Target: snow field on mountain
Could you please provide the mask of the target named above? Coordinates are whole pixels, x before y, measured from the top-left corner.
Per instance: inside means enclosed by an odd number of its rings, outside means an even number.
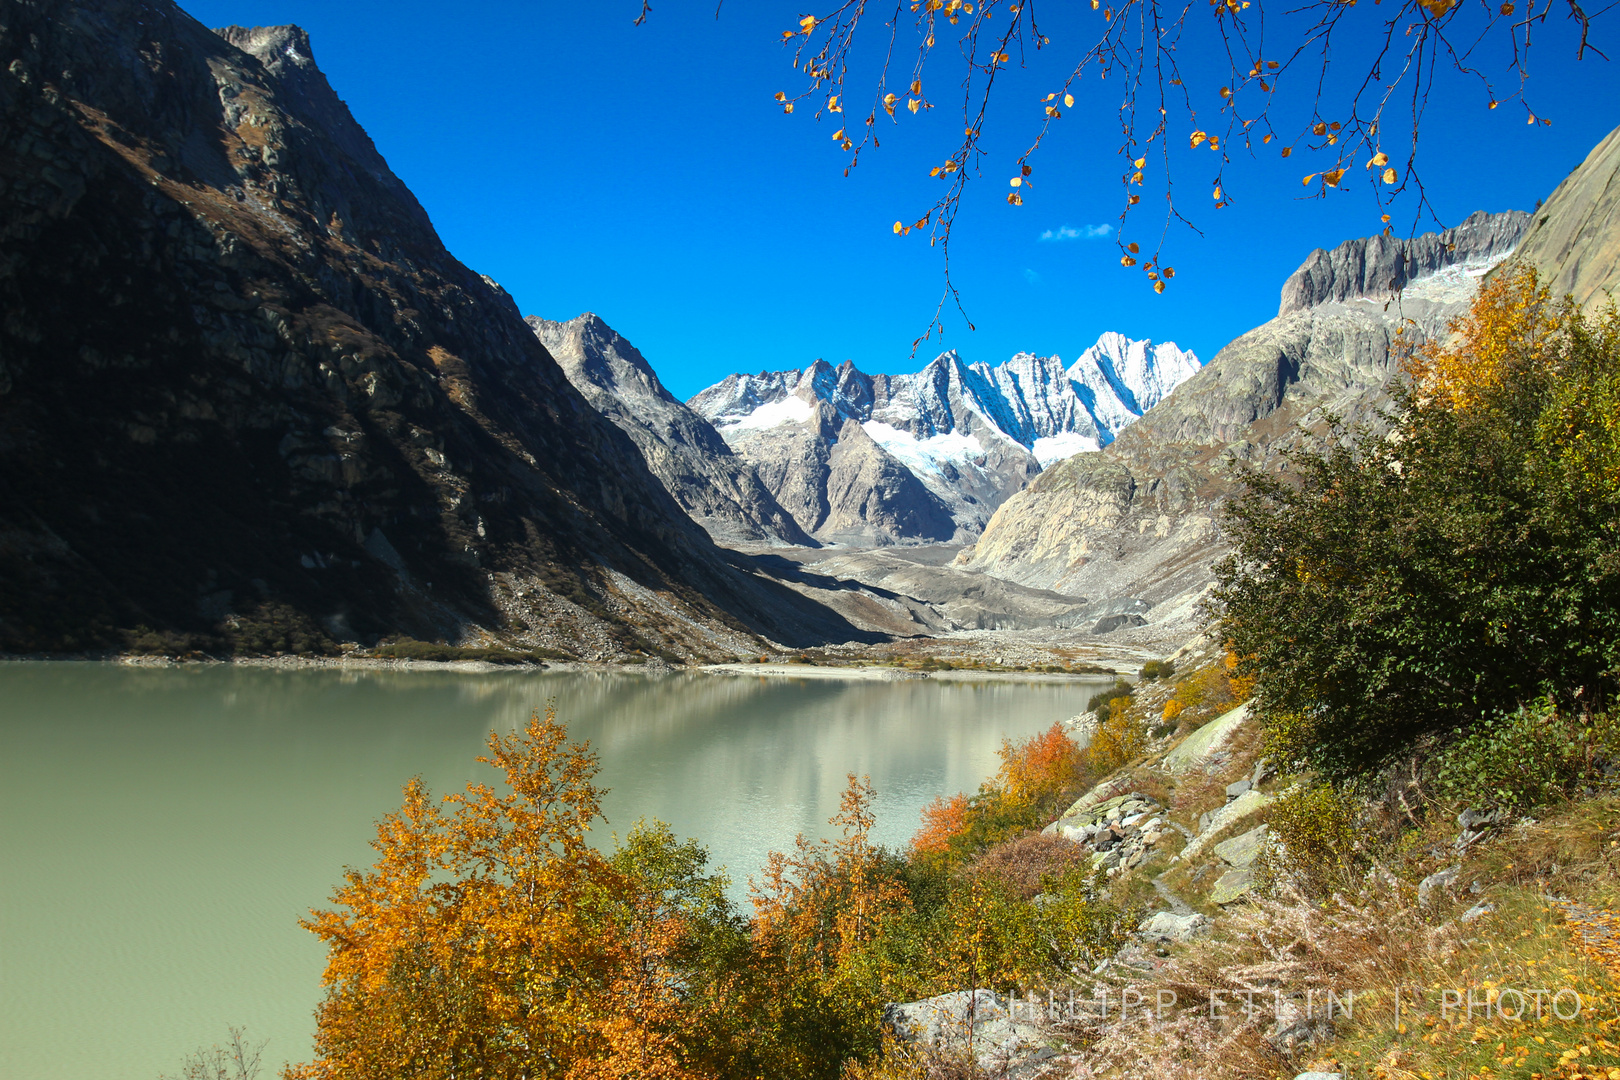
[[[723,434],[739,431],[771,428],[790,423],[801,423],[809,419],[813,413],[811,405],[803,399],[793,396],[762,404],[743,417],[723,416],[716,418],[716,428]]]
[[[1043,436],[1034,440],[1031,451],[1039,464],[1045,468],[1056,462],[1083,452],[1094,452],[1100,449],[1097,439],[1074,433],[1065,433],[1054,436]]]
[[[950,462],[959,469],[969,467],[984,455],[984,448],[976,436],[961,434],[955,431],[919,439],[909,432],[897,429],[881,421],[868,421],[861,426],[871,438],[888,453],[900,461],[920,479],[926,479],[924,473],[942,474],[941,462]]]

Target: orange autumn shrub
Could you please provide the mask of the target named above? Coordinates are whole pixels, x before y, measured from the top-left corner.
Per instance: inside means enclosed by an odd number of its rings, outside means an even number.
[[[752,926],[754,941],[761,950],[788,958],[790,963],[824,981],[835,980],[841,968],[875,940],[886,921],[907,909],[906,888],[896,880],[881,851],[869,838],[876,819],[871,806],[875,794],[868,780],[851,773],[839,813],[829,820],[843,829],[839,840],[811,842],[799,835],[794,853],[770,852],[759,881],[750,880],[750,898],[755,911]]]
[[[1558,342],[1561,321],[1568,317],[1530,267],[1516,264],[1483,285],[1471,309],[1450,324],[1451,338],[1433,337],[1407,353],[1402,362],[1403,373],[1421,397],[1454,411],[1473,410],[1495,396],[1510,380],[1559,360]]]
[[[1224,663],[1232,702],[1240,704],[1248,700],[1252,694],[1257,681],[1257,674],[1252,671],[1244,671],[1242,667],[1243,659],[1229,649],[1225,652]]]
[[[948,852],[951,840],[966,830],[969,805],[968,797],[961,792],[949,797],[938,796],[922,810],[920,827],[910,842],[910,849],[913,855],[942,855]]]
[[[405,785],[403,807],[380,820],[372,846],[380,855],[371,870],[349,870],[328,908],[301,923],[327,944],[326,996],[317,1008],[314,1062],[286,1068],[288,1080],[368,1080],[382,1076],[524,1078],[545,1074],[595,1080],[632,1075],[660,1080],[697,1080],[706,1073],[688,1068],[685,1049],[702,1017],[676,996],[683,976],[672,962],[687,932],[687,915],[662,904],[655,888],[621,871],[586,843],[585,832],[600,813],[596,755],[584,744],[565,745],[565,730],[550,709],[514,735],[491,734],[486,762],[504,774],[505,792],[471,782],[465,791],[434,801],[418,778]]]
[[[1083,750],[1065,733],[1060,723],[1054,723],[1050,728],[1021,742],[1004,740],[998,753],[1003,761],[995,782],[1004,798],[1013,804],[1031,805],[1074,786],[1080,778],[1085,759]]]

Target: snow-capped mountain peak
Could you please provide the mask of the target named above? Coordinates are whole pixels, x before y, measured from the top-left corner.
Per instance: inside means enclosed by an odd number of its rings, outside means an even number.
[[[806,369],[734,375],[694,396],[688,403],[724,433],[729,427],[755,429],[810,416],[807,411],[775,406],[786,397],[830,404],[839,418],[881,423],[922,440],[956,432],[966,435],[986,426],[1032,453],[1038,440],[1050,451],[1073,446],[1071,452],[1099,449],[1201,366],[1196,356],[1170,342],[1157,344],[1108,331],[1066,368],[1060,357],[1020,353],[1002,364],[968,363],[954,350],[943,352],[921,370],[912,374],[867,376],[847,360],[836,368],[820,359]]]
[[[944,351],[916,373],[867,375],[847,360],[836,367],[820,359],[805,369],[733,375],[693,397],[687,404],[709,420],[734,448],[759,461],[765,474],[777,443],[800,455],[808,428],[829,447],[848,434],[847,423],[856,422],[872,443],[941,501],[961,528],[975,533],[1004,498],[1042,468],[1075,453],[1098,450],[1200,366],[1196,356],[1170,343],[1157,344],[1106,332],[1070,366],[1059,357],[1020,353],[1001,364],[969,363],[954,350]]]

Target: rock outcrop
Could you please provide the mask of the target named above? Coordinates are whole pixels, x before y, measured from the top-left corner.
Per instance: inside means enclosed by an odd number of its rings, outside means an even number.
[[[1035,1021],[1036,1008],[1025,1002],[1021,1011],[1012,1000],[991,990],[957,991],[914,1002],[886,1004],[883,1017],[884,1025],[903,1041],[945,1061],[967,1065],[967,1058],[978,1073],[1011,1079],[1038,1073],[1040,1064],[1056,1056],[1047,1032]]]
[[[848,361],[836,368],[821,360],[803,370],[731,376],[688,401],[738,453],[755,464],[762,480],[805,531],[824,540],[865,545],[969,539],[978,534],[997,506],[1049,463],[1105,445],[1198,368],[1197,358],[1169,343],[1158,345],[1107,333],[1070,366],[1056,358],[1021,354],[1000,365],[970,364],[949,351],[915,374],[868,376]]]
[[[1129,793],[1089,805],[1078,803],[1045,828],[1044,832],[1061,837],[1090,850],[1093,867],[1102,869],[1110,876],[1136,867],[1149,857],[1154,846],[1173,835],[1174,830],[1162,805],[1142,794]]]
[[[315,65],[307,36],[295,27],[209,31],[167,0],[0,0],[0,391],[0,649],[51,650],[117,646],[148,638],[160,647],[290,652],[393,632],[476,641],[491,633],[592,658],[659,650],[695,656],[752,647],[751,632],[808,642],[857,636],[826,608],[734,568],[652,477],[633,443],[581,398],[500,288],[458,263]]]
[[[1613,299],[1620,284],[1620,127],[1605,137],[1537,210],[1516,256],[1534,267],[1556,295],[1572,294],[1577,303],[1590,310]]]
[[[1318,248],[1284,284],[1277,317],[1331,303],[1345,303],[1360,299],[1379,301],[1395,297],[1410,285],[1424,280],[1430,292],[1444,275],[1465,286],[1501,261],[1503,253],[1512,250],[1525,231],[1528,215],[1513,212],[1491,216],[1478,211],[1457,228],[1401,241],[1384,235],[1349,241],[1327,252]]]
[[[1406,343],[1437,333],[1467,304],[1480,277],[1509,254],[1529,221],[1529,214],[1475,214],[1457,228],[1407,241],[1375,237],[1312,253],[1285,285],[1277,318],[1236,339],[1101,452],[1060,461],[1003,504],[973,547],[963,550],[957,565],[1035,587],[1106,600],[1135,600],[1145,625],[1115,629],[1115,634],[1168,644],[1179,642],[1197,626],[1198,601],[1212,580],[1211,566],[1225,551],[1217,524],[1220,505],[1234,490],[1238,463],[1265,464],[1298,439],[1300,426],[1320,428],[1329,414],[1351,424],[1375,418],[1396,368],[1397,330]]]
[[[649,469],[680,506],[718,542],[816,545],[762,484],[751,465],[738,457],[708,422],[668,392],[639,351],[595,314],[587,313],[562,323],[531,316],[525,320],[587,402],[632,438]]]

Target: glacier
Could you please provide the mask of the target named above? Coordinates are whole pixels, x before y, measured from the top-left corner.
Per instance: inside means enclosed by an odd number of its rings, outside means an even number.
[[[806,368],[735,374],[692,397],[686,404],[710,422],[733,450],[754,463],[772,491],[803,509],[795,515],[807,531],[826,539],[833,536],[824,522],[838,498],[862,504],[842,516],[847,521],[885,512],[883,491],[868,500],[849,487],[848,466],[833,466],[834,455],[874,455],[921,485],[964,538],[977,534],[1000,503],[1045,468],[1075,454],[1098,451],[1202,366],[1195,354],[1170,342],[1156,343],[1109,332],[1067,364],[1061,357],[1019,353],[1001,364],[969,363],[952,349],[914,373],[867,375],[847,360],[836,367],[820,359]],[[864,435],[865,450],[852,449],[849,439]],[[826,485],[841,486],[836,497]],[[921,496],[911,488],[911,505]]]
[[[954,350],[943,353],[920,371],[908,374],[868,376],[848,361],[836,368],[821,360],[807,368],[733,375],[696,395],[687,402],[725,435],[811,420],[811,402],[826,402],[836,417],[885,426],[868,431],[881,446],[895,441],[897,432],[907,432],[917,444],[908,454],[929,459],[963,457],[959,442],[927,443],[938,436],[955,433],[966,439],[985,424],[1034,455],[1043,467],[1072,454],[1098,450],[1202,366],[1195,354],[1170,342],[1156,343],[1108,331],[1067,366],[1060,357],[1020,353],[998,365],[965,362]],[[964,411],[981,421],[962,423]]]

